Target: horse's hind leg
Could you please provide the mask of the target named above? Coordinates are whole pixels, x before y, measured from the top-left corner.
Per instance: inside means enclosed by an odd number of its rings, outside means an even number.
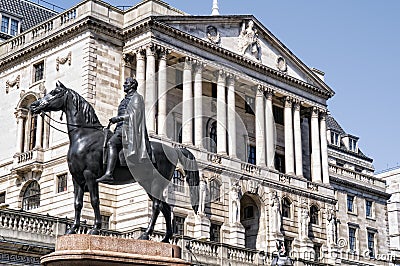
[[[100,232],[101,226],[102,224],[101,219],[100,206],[99,191],[99,187],[97,182],[95,182],[96,177],[95,176],[91,171],[86,170],[85,169],[84,174],[89,191],[90,195],[91,204],[94,211],[95,217],[94,225],[92,229],[90,230],[88,234],[93,235],[98,235]]]
[[[160,200],[149,195],[150,198],[153,202],[152,210],[152,214],[149,225],[145,232],[139,237],[139,239],[144,240],[149,240],[150,235],[153,233],[155,224],[157,219],[160,212],[161,202]]]
[[[171,217],[171,208],[169,204],[167,202],[163,201],[162,203],[161,201],[161,211],[163,214],[165,219],[166,225],[166,232],[165,236],[162,241],[162,242],[169,243],[170,240],[173,234],[172,228]]]
[[[82,187],[74,181],[73,180],[74,190],[74,207],[75,211],[74,224],[70,227],[66,233],[67,234],[76,234],[80,226],[80,220],[81,212],[83,205],[83,199],[84,191]]]

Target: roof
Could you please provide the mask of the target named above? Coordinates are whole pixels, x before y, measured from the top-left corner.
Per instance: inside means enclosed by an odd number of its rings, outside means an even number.
[[[339,124],[332,116],[328,115],[326,119],[327,129],[333,130],[334,131],[340,134],[346,134],[346,133]]]
[[[43,22],[58,14],[57,12],[49,9],[40,5],[24,0],[0,0],[0,12],[8,13],[8,14],[17,18],[21,19],[21,32],[25,31],[30,28]]]

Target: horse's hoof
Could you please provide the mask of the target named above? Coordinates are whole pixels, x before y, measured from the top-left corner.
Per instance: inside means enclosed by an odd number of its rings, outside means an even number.
[[[99,235],[100,233],[100,231],[98,229],[94,228],[93,228],[87,233],[90,235]]]
[[[149,240],[150,239],[148,234],[144,233],[137,239],[142,240]]]

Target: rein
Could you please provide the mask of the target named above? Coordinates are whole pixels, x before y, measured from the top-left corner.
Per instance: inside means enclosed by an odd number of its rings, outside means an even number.
[[[50,116],[44,112],[42,110],[41,115],[42,117],[45,116],[47,117],[52,121],[62,125],[65,125],[78,128],[91,128],[101,130],[103,130],[104,126],[87,126],[72,124],[58,121],[54,119]],[[49,121],[48,123],[45,119],[43,120],[52,128],[60,132],[67,134],[69,134],[70,131],[67,132],[57,128],[51,125]]]

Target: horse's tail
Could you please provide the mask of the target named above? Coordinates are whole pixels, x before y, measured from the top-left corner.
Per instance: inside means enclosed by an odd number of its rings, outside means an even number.
[[[190,192],[191,203],[193,210],[197,213],[199,205],[199,185],[200,181],[199,174],[198,165],[196,161],[195,157],[190,151],[185,148],[178,148],[177,151],[180,163],[182,164],[186,173],[186,180],[189,186]]]

